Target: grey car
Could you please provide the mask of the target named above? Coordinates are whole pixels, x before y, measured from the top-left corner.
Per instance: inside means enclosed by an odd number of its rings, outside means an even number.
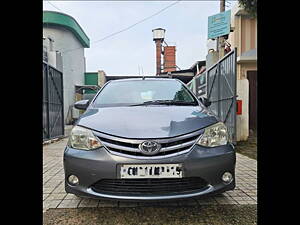
[[[125,79],[110,81],[103,86],[91,101],[85,100],[76,103],[75,107],[79,109],[86,109],[85,113],[79,118],[71,132],[64,154],[65,188],[66,192],[85,197],[124,200],[162,200],[187,198],[224,192],[235,188],[235,169],[236,157],[234,148],[230,141],[226,125],[219,121],[207,107],[208,102],[199,100],[180,80],[168,78],[147,78]]]

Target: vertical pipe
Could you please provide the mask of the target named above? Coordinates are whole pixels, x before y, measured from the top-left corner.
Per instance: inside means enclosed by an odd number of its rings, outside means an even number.
[[[220,12],[224,12],[225,10],[225,0],[220,0]]]
[[[47,128],[48,137],[46,138],[50,139],[51,138],[50,131],[50,119],[49,115],[50,105],[50,98],[49,100],[50,96],[49,83],[49,65],[47,62],[46,67],[46,78],[45,76],[46,81],[47,101]]]
[[[219,59],[223,58],[224,56],[224,36],[223,38],[222,36],[218,38],[218,42],[219,48],[218,47],[219,55]],[[225,10],[225,0],[220,0],[220,12],[224,12]]]
[[[156,49],[156,74],[157,76],[160,75],[161,71],[161,61],[162,45],[162,41],[158,39],[156,41],[155,39]]]
[[[237,131],[236,120],[236,104],[237,88],[237,48],[234,48],[233,57],[233,63],[234,79],[234,93],[235,95],[233,105],[234,103],[234,131],[233,138],[233,142],[235,145],[237,140],[236,135]]]
[[[221,67],[221,63],[220,61],[217,65],[217,71],[218,69],[217,76],[218,76],[217,79],[217,95],[218,103],[217,101],[218,113],[218,117],[222,120],[220,121],[225,122],[221,116],[221,100],[220,102],[221,96],[221,86],[220,88],[221,82],[221,71],[222,73]]]
[[[61,96],[61,113],[62,129],[62,133],[63,137],[65,135],[64,130],[65,132],[64,126],[65,128],[64,124],[65,120],[64,122],[64,99],[63,84],[63,73],[61,72],[57,73],[60,75],[61,87],[61,91],[60,89],[61,93],[60,92]]]

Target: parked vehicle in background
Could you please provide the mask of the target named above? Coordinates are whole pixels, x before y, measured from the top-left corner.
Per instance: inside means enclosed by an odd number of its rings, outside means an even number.
[[[108,81],[92,101],[83,100],[76,103],[75,107],[86,111],[78,120],[70,135],[69,141],[64,153],[65,187],[66,192],[81,196],[96,198],[105,198],[123,200],[157,200],[186,198],[223,192],[235,188],[235,169],[236,155],[225,125],[221,122],[206,108],[210,103],[203,98],[199,100],[180,80],[168,78],[137,78]]]

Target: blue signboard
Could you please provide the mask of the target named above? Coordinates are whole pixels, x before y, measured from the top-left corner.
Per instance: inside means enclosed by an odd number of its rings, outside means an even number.
[[[230,26],[231,14],[231,10],[229,10],[224,12],[211,16],[208,17],[208,39],[213,39],[221,36],[226,35],[230,33]]]

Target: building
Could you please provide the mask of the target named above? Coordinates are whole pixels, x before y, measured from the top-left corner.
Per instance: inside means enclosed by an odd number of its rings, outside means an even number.
[[[205,71],[205,67],[206,61],[196,61],[190,68],[186,69],[170,71],[166,72],[162,72],[160,75],[164,76],[169,74],[174,78],[176,78],[187,84],[192,81],[193,78],[201,73],[202,73]]]
[[[69,124],[71,120],[72,109],[75,99],[75,85],[84,85],[85,78],[84,74],[86,70],[84,52],[84,48],[90,48],[90,40],[82,28],[74,18],[69,15],[63,13],[52,11],[43,11],[43,50],[45,57],[48,55],[48,63],[59,70],[63,72],[63,81],[64,103],[64,118],[65,124]]]
[[[236,48],[237,50],[237,100],[242,100],[242,114],[237,116],[237,140],[247,140],[249,134],[249,130],[256,130],[257,107],[256,109],[257,75],[257,18],[252,18],[247,14],[243,8],[239,7],[238,3],[231,9],[231,25],[233,32],[230,33],[227,41],[231,44],[231,49]]]
[[[176,46],[164,46],[163,56],[164,54],[163,61],[163,72],[169,72],[176,71]]]
[[[170,76],[177,79],[181,80],[182,82],[186,84],[190,82],[193,78],[194,76],[202,74],[205,70],[205,61],[196,61],[190,68],[181,70],[174,70],[170,71],[170,70],[164,68],[163,72],[161,72],[159,76],[167,77]],[[97,71],[99,72],[86,72],[85,75],[85,85],[97,85],[101,88],[107,81],[120,79],[135,78],[140,78],[144,77],[140,75],[108,75],[102,70]],[[146,77],[152,77],[150,76],[144,76]],[[154,78],[158,76],[153,76],[153,78]],[[174,68],[174,66],[171,67]]]
[[[193,71],[193,77],[187,84],[188,87],[195,93],[197,97],[207,97],[206,88],[206,67],[207,61],[203,60],[205,61],[198,61],[193,64],[190,69],[191,70]]]

